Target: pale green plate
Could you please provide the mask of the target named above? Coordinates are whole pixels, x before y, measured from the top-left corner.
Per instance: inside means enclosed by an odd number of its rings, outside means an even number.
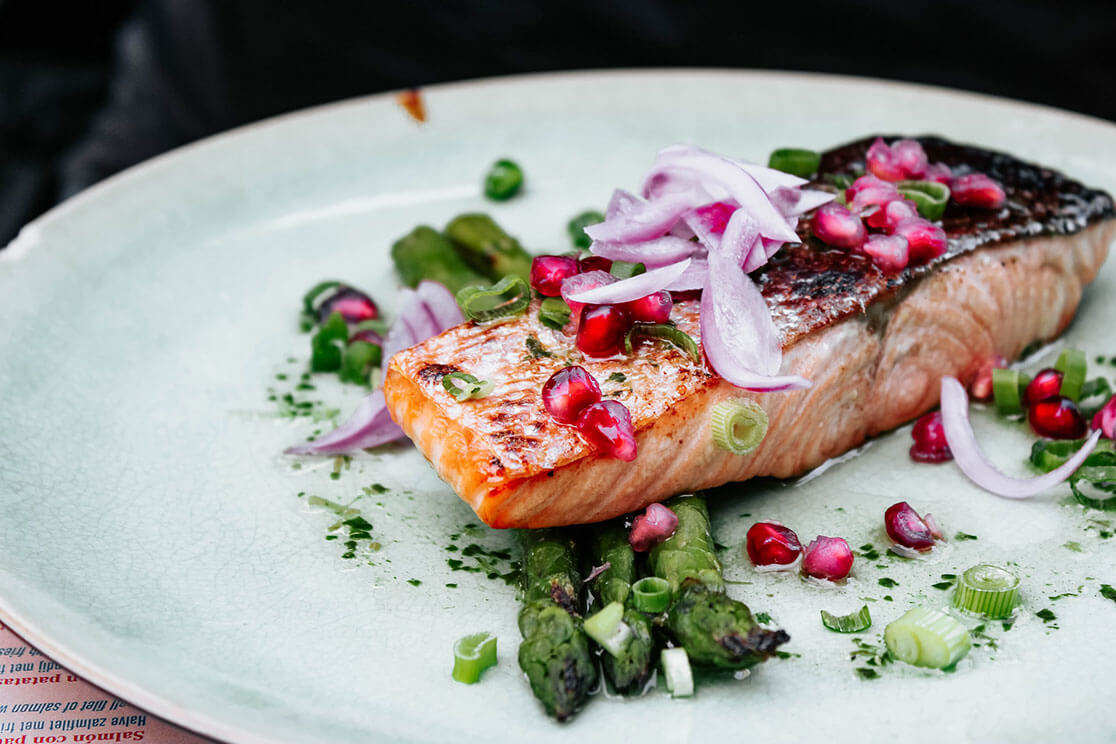
[[[613,186],[634,187],[657,147],[681,140],[760,161],[776,146],[825,147],[872,132],[934,132],[1011,151],[1110,190],[1116,187],[1116,126],[1047,109],[928,88],[828,77],[758,73],[663,72],[541,76],[438,87],[425,91],[430,122],[417,126],[389,96],[340,104],[232,132],[142,165],[66,203],[26,229],[0,257],[0,619],[76,672],[142,707],[200,732],[238,742],[401,741],[625,741],[637,732],[650,740],[739,741],[1000,741],[1110,738],[1116,727],[1116,604],[1098,595],[1100,582],[1116,584],[1116,542],[1104,515],[1067,504],[1067,488],[1018,504],[972,488],[952,466],[919,466],[909,462],[907,429],[879,439],[862,454],[803,484],[751,483],[717,495],[714,518],[734,593],[790,631],[794,658],[769,662],[746,680],[701,678],[696,699],[674,702],[660,690],[630,704],[598,697],[566,728],[545,718],[517,669],[514,589],[478,573],[450,570],[446,547],[473,517],[413,449],[359,456],[333,480],[333,460],[294,468],[281,450],[329,423],[282,417],[268,390],[293,391],[309,347],[296,328],[299,297],[318,278],[346,278],[391,307],[396,282],[386,257],[389,244],[419,222],[440,226],[460,211],[485,209],[538,253],[566,250],[565,221],[583,208],[603,206]],[[817,610],[852,611],[868,599],[876,622],[868,639],[912,604],[945,605],[951,592],[930,585],[979,561],[1013,562],[1024,581],[1025,604],[1012,631],[988,625],[999,647],[980,646],[951,676],[888,666],[875,681],[858,678],[850,639],[822,629]],[[923,562],[859,559],[854,578],[841,588],[818,588],[792,576],[756,576],[739,553],[745,530],[758,517],[781,519],[807,540],[820,532],[882,547],[881,513],[900,498],[935,514],[948,531],[974,534]],[[1116,354],[1116,267],[1112,261],[1087,296],[1067,339],[1093,356]],[[450,680],[453,640],[482,629],[499,635],[500,664],[473,687]],[[523,197],[495,206],[480,198],[481,174],[500,155],[518,159],[530,183]],[[978,420],[979,433],[1001,462],[1022,471],[1030,437],[989,417]],[[312,496],[353,504],[374,527],[349,560],[330,510],[310,504]],[[323,384],[295,396],[349,411],[359,395]],[[507,548],[513,535],[484,529],[462,534],[455,544]],[[1049,606],[1058,619],[1046,624],[1033,613]]]

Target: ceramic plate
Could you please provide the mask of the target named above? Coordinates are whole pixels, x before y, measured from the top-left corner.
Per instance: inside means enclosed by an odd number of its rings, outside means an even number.
[[[1109,737],[1115,726],[1116,604],[1097,593],[1100,582],[1116,583],[1116,540],[1104,515],[1069,504],[1067,487],[1017,504],[970,487],[953,466],[915,466],[907,458],[908,429],[892,433],[810,480],[743,484],[717,493],[712,505],[732,592],[791,632],[793,657],[768,663],[747,679],[702,678],[694,700],[673,701],[660,690],[630,704],[598,697],[567,727],[545,718],[517,669],[516,592],[499,579],[513,535],[483,528],[413,449],[401,447],[351,459],[295,462],[280,453],[352,408],[360,395],[313,379],[314,390],[298,389],[310,347],[296,326],[300,297],[317,279],[337,277],[367,289],[390,311],[397,285],[386,253],[391,242],[420,222],[440,226],[460,212],[485,209],[536,253],[567,250],[566,220],[582,209],[604,205],[613,186],[634,187],[658,147],[679,140],[761,161],[774,146],[827,147],[874,131],[930,132],[998,148],[1054,166],[1090,184],[1116,190],[1116,126],[1048,109],[930,88],[832,77],[716,71],[541,75],[426,89],[429,122],[418,126],[388,95],[343,103],[248,127],[160,157],[81,194],[28,227],[0,258],[0,618],[56,659],[113,693],[196,731],[237,742],[625,740],[635,728],[663,740],[819,740],[982,741]],[[817,611],[849,612],[868,602],[878,629],[913,604],[946,605],[940,577],[984,561],[1011,563],[1024,579],[1025,603],[1011,631],[990,623],[980,647],[951,676],[889,666],[873,681],[859,678],[851,640],[823,629]],[[847,587],[824,590],[792,576],[756,576],[740,553],[746,528],[759,516],[791,523],[806,540],[822,532],[884,547],[879,523],[883,508],[903,498],[936,515],[950,534],[970,534],[924,562],[861,558]],[[1066,340],[1094,355],[1114,355],[1116,267],[1112,261],[1088,292]],[[457,685],[449,677],[454,639],[482,629],[499,635],[500,663],[476,686]],[[530,182],[523,196],[503,205],[483,201],[479,184],[486,167],[500,155],[518,159]],[[998,460],[1021,473],[1031,438],[986,416],[976,426]],[[370,532],[339,523],[359,513]],[[1046,623],[1034,613],[1047,607],[1057,619]]]

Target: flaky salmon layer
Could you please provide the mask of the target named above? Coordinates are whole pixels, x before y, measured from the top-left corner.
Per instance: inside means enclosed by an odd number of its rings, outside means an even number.
[[[839,322],[795,338],[785,347],[782,374],[798,374],[814,382],[809,390],[759,395],[734,388],[674,348],[644,343],[632,356],[598,360],[584,357],[572,347],[572,338],[539,324],[535,310],[503,324],[488,327],[467,323],[394,356],[383,384],[390,412],[443,478],[492,527],[541,527],[595,522],[630,512],[675,494],[760,476],[789,477],[806,471],[936,406],[940,377],[949,374],[968,381],[992,354],[1015,359],[1029,343],[1054,339],[1072,320],[1085,286],[1094,279],[1116,234],[1116,222],[1107,219],[1069,235],[1024,238],[958,256],[898,292]],[[572,428],[555,423],[542,407],[541,386],[551,374],[569,363],[581,364],[600,381],[604,395],[622,401],[631,411],[638,447],[637,459],[629,463],[598,456]],[[751,399],[763,407],[771,423],[766,438],[755,451],[740,457],[714,446],[710,430],[711,409],[726,399]],[[442,387],[441,378],[452,371],[466,371],[497,385],[489,397],[459,403]],[[696,301],[678,303],[673,320],[700,342]]]

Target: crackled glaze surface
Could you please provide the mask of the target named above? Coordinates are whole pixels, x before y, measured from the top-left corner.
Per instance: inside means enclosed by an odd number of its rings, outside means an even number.
[[[912,466],[904,430],[875,441],[861,454],[797,485],[763,481],[719,492],[711,502],[732,592],[788,630],[796,657],[764,665],[747,680],[699,678],[699,697],[682,703],[657,692],[631,706],[598,698],[569,726],[557,727],[540,714],[516,666],[515,591],[479,571],[454,570],[451,544],[497,552],[512,545],[512,534],[469,527],[476,520],[413,449],[394,448],[341,463],[304,461],[296,471],[281,449],[330,423],[282,416],[267,388],[347,411],[360,396],[314,380],[316,391],[295,390],[309,344],[297,331],[297,300],[318,278],[345,277],[391,309],[395,283],[386,259],[389,242],[420,222],[440,225],[459,212],[486,209],[534,251],[562,250],[568,216],[605,203],[614,185],[636,185],[657,146],[680,140],[762,161],[775,146],[824,147],[875,131],[929,131],[1015,153],[1106,189],[1116,187],[1116,131],[1107,124],[1028,106],[922,88],[838,78],[698,72],[548,76],[439,88],[426,92],[429,123],[419,128],[388,98],[373,98],[285,119],[201,144],[115,179],[40,221],[0,258],[0,618],[77,672],[151,711],[223,739],[241,742],[623,740],[636,722],[668,742],[731,737],[862,742],[905,732],[913,742],[1055,739],[1072,730],[1076,741],[1105,741],[1116,727],[1113,645],[1097,642],[1110,636],[1116,605],[1098,595],[1098,583],[1116,584],[1116,540],[1101,516],[1065,504],[1066,490],[1013,504],[974,490],[952,466]],[[1000,648],[977,648],[964,668],[949,677],[889,666],[876,681],[857,678],[850,641],[821,627],[818,609],[844,613],[869,603],[878,629],[913,604],[945,604],[940,577],[983,561],[1014,562],[1024,582],[1024,610],[1011,632],[989,627]],[[748,526],[759,517],[787,522],[806,541],[819,533],[884,546],[877,515],[901,497],[934,514],[949,534],[970,533],[925,563],[859,557],[847,587],[825,590],[788,576],[756,576],[738,551]],[[1067,339],[1090,354],[1112,355],[1116,269],[1110,261],[1085,298]],[[482,629],[499,635],[500,663],[477,686],[461,687],[449,678],[453,640]],[[490,161],[506,154],[520,161],[529,179],[524,197],[499,206],[483,202],[477,182]],[[998,462],[1020,474],[1030,439],[1024,431],[979,415],[978,434]],[[349,505],[371,524],[371,535],[345,560],[347,531],[320,499]],[[1046,624],[1033,613],[1045,607],[1058,617]],[[663,99],[690,102],[664,112]]]

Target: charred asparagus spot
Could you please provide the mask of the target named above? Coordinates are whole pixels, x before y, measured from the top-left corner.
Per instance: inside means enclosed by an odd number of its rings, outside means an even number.
[[[550,715],[563,722],[577,711],[597,682],[597,667],[581,624],[581,597],[576,544],[568,535],[556,530],[538,530],[521,532],[524,555],[524,605],[518,616],[518,623],[523,639],[518,652],[519,665],[527,676],[534,694]]]
[[[667,614],[666,627],[675,640],[685,648],[691,662],[696,665],[727,669],[744,669],[763,661],[790,639],[784,630],[768,630],[758,625],[746,605],[725,595],[721,564],[716,556],[707,506],[703,495],[678,496],[667,502],[680,521],[673,536],[651,550],[650,565],[655,575],[666,580],[671,585],[673,600]]]
[[[632,607],[631,585],[636,579],[635,554],[628,541],[628,532],[620,521],[595,529],[593,541],[593,564],[609,566],[590,583],[598,604],[602,607],[616,601],[625,605],[623,621],[631,630],[631,636],[622,652],[615,656],[607,652],[601,654],[602,667],[608,680],[619,693],[626,695],[639,694],[644,690],[654,670],[658,654],[653,633],[651,618]]]

